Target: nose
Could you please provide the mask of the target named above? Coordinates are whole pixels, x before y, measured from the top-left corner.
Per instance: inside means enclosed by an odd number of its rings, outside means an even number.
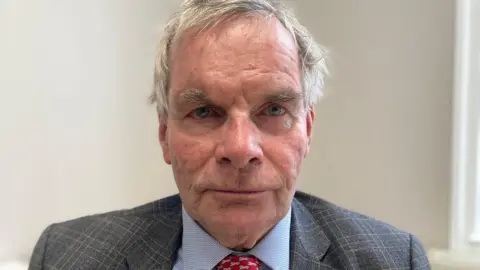
[[[259,133],[254,124],[246,117],[236,117],[238,118],[228,120],[223,129],[221,141],[216,150],[216,158],[218,163],[231,165],[237,169],[242,169],[246,168],[250,165],[255,165],[261,163],[263,156],[263,152],[260,146],[260,138]]]

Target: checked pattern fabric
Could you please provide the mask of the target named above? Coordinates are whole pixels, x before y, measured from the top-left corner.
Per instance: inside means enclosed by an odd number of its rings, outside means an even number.
[[[261,266],[261,261],[255,257],[253,256],[242,256],[230,255],[226,257],[223,260],[217,264],[217,270],[259,270],[260,264]]]

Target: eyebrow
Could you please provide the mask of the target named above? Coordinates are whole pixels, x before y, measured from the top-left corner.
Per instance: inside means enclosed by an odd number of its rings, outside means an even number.
[[[303,100],[303,93],[295,91],[292,89],[288,88],[280,91],[273,92],[269,92],[265,95],[264,100],[267,102],[275,103],[278,102],[282,103],[286,103],[294,101]]]
[[[202,91],[198,89],[192,88],[187,88],[185,89],[180,91],[179,96],[179,98],[177,104],[181,106],[182,105],[194,104],[199,105],[213,105],[213,101],[207,96],[207,94]]]
[[[179,106],[186,106],[194,104],[198,106],[203,105],[216,105],[208,96],[204,91],[198,89],[192,88],[187,88],[180,91],[178,95],[179,97],[176,103]],[[303,93],[295,91],[290,88],[286,88],[279,91],[270,91],[266,93],[263,98],[263,102],[276,103],[290,103],[298,101],[303,99]]]

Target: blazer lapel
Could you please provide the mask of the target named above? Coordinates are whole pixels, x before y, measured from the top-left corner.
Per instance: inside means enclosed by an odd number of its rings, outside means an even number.
[[[292,202],[292,216],[291,229],[290,252],[290,269],[294,270],[313,269],[311,270],[330,269],[335,269],[332,265],[322,261],[331,243],[321,228],[306,207],[300,202],[294,198]]]
[[[154,213],[154,217],[149,221],[150,223],[146,232],[133,246],[130,250],[126,259],[129,269],[152,269],[171,270],[175,261],[176,253],[181,244],[182,226],[181,205],[180,201],[172,200],[173,205],[160,205],[156,207],[164,210],[159,209],[159,213]]]

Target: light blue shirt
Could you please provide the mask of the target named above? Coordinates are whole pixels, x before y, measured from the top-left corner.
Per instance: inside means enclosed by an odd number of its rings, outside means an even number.
[[[261,270],[289,270],[291,207],[286,216],[278,222],[272,230],[258,243],[247,253],[239,253],[224,247],[217,241],[202,229],[187,213],[184,208],[182,209],[183,227],[182,244],[177,254],[177,259],[172,270],[211,270],[223,259],[230,254],[241,255],[253,255],[263,262]]]

